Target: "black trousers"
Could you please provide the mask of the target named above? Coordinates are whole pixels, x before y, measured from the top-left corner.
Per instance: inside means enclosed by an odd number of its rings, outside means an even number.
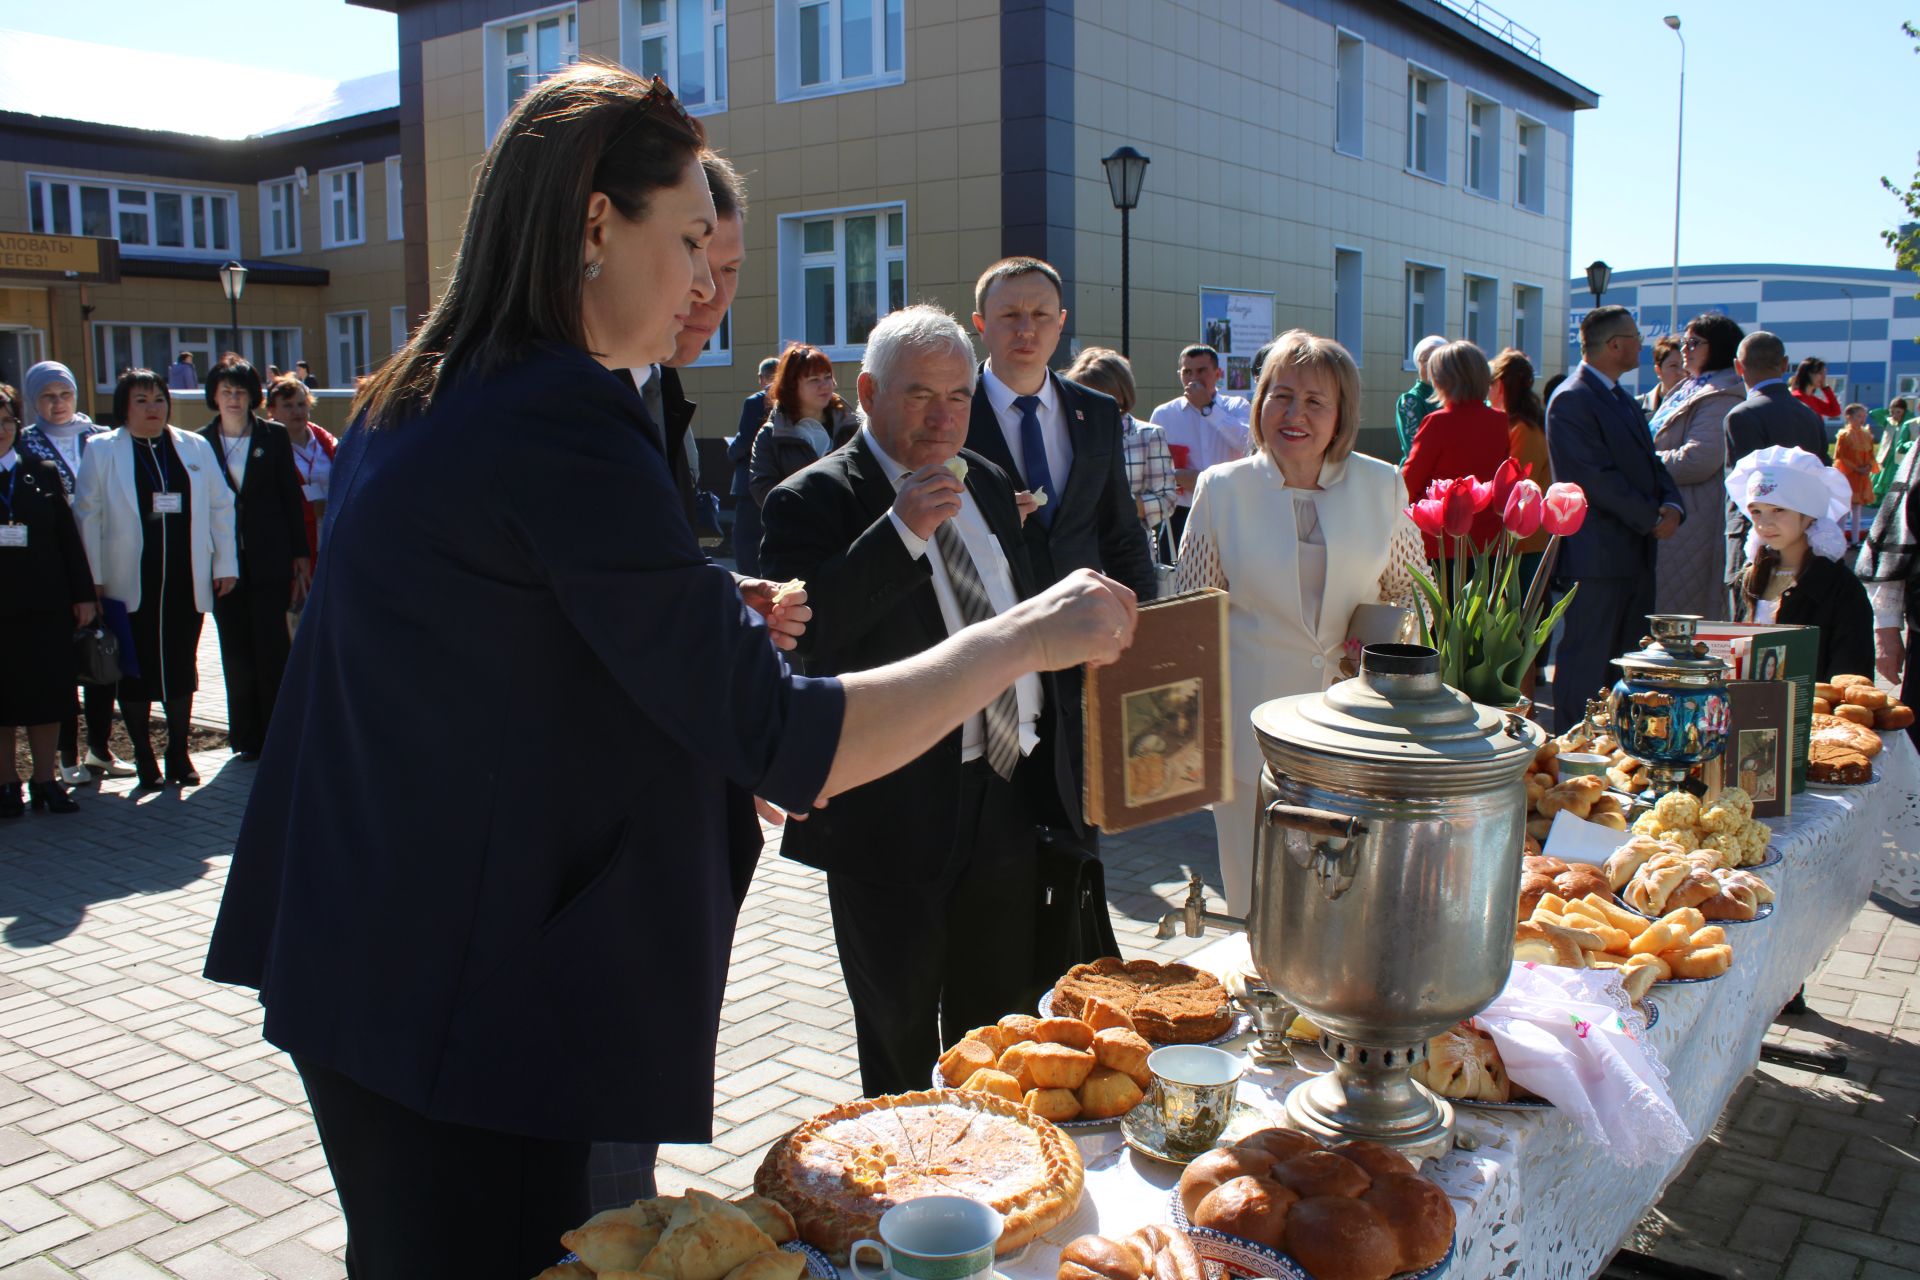
[[[310,1100],[348,1229],[347,1266],[349,1280],[414,1280],[431,1275],[520,1280],[538,1274],[565,1254],[558,1237],[589,1217],[587,1181],[588,1143],[529,1138],[429,1119],[312,1061],[294,1058]]]
[[[216,599],[214,613],[218,629],[229,714],[229,741],[235,752],[258,753],[261,749],[291,647],[286,615],[291,601],[291,580],[279,583],[242,583],[227,595]]]
[[[1168,544],[1163,562],[1171,564],[1177,563],[1185,527],[1190,516],[1191,507],[1184,505],[1176,505],[1170,517],[1161,527]]]
[[[1655,608],[1655,582],[1652,572],[1631,578],[1594,578],[1579,581],[1577,594],[1564,616],[1562,634],[1557,647],[1553,685],[1554,731],[1561,734],[1584,719],[1586,700],[1616,683],[1619,673],[1610,660],[1641,648],[1640,641],[1647,633],[1647,616]]]
[[[81,684],[74,711],[61,722],[58,750],[62,761],[76,763],[80,762],[79,707],[83,702],[86,721],[85,741],[88,752],[102,759],[109,757],[115,685]]]
[[[932,1070],[943,1048],[971,1029],[1015,1012],[1031,1013],[1034,990],[1032,939],[1035,911],[1035,823],[1021,786],[999,779],[982,760],[966,764],[955,847],[964,854],[941,880],[923,885],[881,884],[835,873],[828,875],[829,899],[842,971],[854,1010],[863,1094],[873,1096],[930,1088]]]

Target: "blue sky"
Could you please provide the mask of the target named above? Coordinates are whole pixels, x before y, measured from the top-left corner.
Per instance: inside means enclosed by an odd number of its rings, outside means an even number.
[[[1602,94],[1601,106],[1576,118],[1572,261],[1577,270],[1598,256],[1620,270],[1664,265],[1671,260],[1678,39],[1660,21],[1665,12],[1679,13],[1687,43],[1687,118],[1681,254],[1683,262],[1779,261],[1861,266],[1893,265],[1877,233],[1896,224],[1900,207],[1877,186],[1883,173],[1903,183],[1913,174],[1920,142],[1920,56],[1898,29],[1903,18],[1920,18],[1915,0],[1832,0],[1823,6],[1783,0],[1495,0],[1499,9],[1540,36],[1547,63]],[[0,26],[213,57],[220,46],[249,52],[249,61],[281,60],[306,73],[343,79],[389,69],[395,64],[394,18],[334,0],[87,0],[79,7],[34,0],[0,0]]]

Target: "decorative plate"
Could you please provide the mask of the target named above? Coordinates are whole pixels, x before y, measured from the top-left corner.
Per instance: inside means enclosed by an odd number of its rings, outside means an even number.
[[[1184,1166],[1206,1152],[1176,1150],[1168,1146],[1158,1113],[1150,1102],[1141,1102],[1121,1118],[1121,1133],[1127,1145],[1141,1154],[1158,1161]],[[1236,1098],[1230,1119],[1219,1141],[1230,1141],[1272,1126],[1273,1120],[1266,1113]]]
[[[1245,1013],[1237,1013],[1225,1032],[1205,1042],[1192,1042],[1210,1045],[1220,1045],[1248,1032],[1252,1026],[1252,1017]],[[1056,1016],[1052,1010],[1052,1004],[1054,989],[1050,987],[1039,999],[1037,1009],[1039,1016],[1044,1018]],[[1163,1047],[1162,1042],[1152,1041],[1149,1037],[1149,1043],[1156,1047]]]
[[[1694,985],[1716,981],[1726,975],[1722,974],[1706,978],[1672,978],[1657,980],[1654,985]]]
[[[1846,791],[1879,784],[1883,776],[1877,767],[1873,767],[1870,778],[1864,782],[1850,783],[1831,781],[1817,781],[1809,777],[1807,787],[1815,790]]]
[[[1556,1109],[1555,1104],[1545,1099],[1513,1099],[1503,1102],[1456,1098],[1446,1098],[1456,1108],[1499,1111],[1534,1111]]]
[[[1101,1119],[1079,1119],[1068,1121],[1053,1121],[1056,1127],[1073,1130],[1115,1126],[1120,1123],[1121,1118],[1117,1116]],[[946,1089],[958,1087],[949,1084],[943,1079],[937,1062],[932,1073],[932,1087],[936,1089]]]
[[[1644,1015],[1646,1028],[1650,1029],[1658,1023],[1660,1016],[1659,1007],[1650,995],[1641,1000],[1642,1011]]]
[[[1750,872],[1777,865],[1784,861],[1784,855],[1779,848],[1770,842],[1766,852],[1761,861],[1757,863],[1743,866],[1738,869]]]
[[[1311,1276],[1288,1254],[1231,1234],[1191,1224],[1187,1219],[1176,1188],[1170,1198],[1170,1214],[1173,1225],[1187,1234],[1204,1260],[1220,1263],[1229,1277],[1247,1277],[1259,1280],[1312,1280]],[[1455,1242],[1450,1242],[1446,1254],[1437,1262],[1419,1271],[1400,1273],[1391,1280],[1435,1280],[1448,1272],[1455,1253]]]
[[[780,1246],[781,1251],[804,1254],[807,1260],[807,1270],[805,1274],[815,1280],[839,1280],[840,1274],[837,1268],[825,1254],[802,1241],[794,1240]],[[578,1260],[578,1255],[570,1252],[559,1260],[556,1265],[563,1266]]]
[[[1742,925],[1761,922],[1772,915],[1776,904],[1772,901],[1758,904],[1755,917],[1751,920],[1725,919],[1707,919],[1708,926],[1719,925]],[[1645,919],[1660,920],[1662,916],[1652,916],[1621,904],[1625,909]],[[1751,872],[1752,868],[1740,868]]]

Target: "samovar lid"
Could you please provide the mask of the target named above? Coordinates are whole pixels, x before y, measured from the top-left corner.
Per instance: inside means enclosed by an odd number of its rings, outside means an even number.
[[[1654,614],[1647,616],[1651,633],[1642,649],[1610,660],[1629,675],[1646,675],[1658,677],[1686,677],[1696,681],[1726,674],[1723,660],[1710,654],[1707,645],[1694,639],[1696,627],[1702,619],[1699,615]]]
[[[1458,793],[1506,783],[1519,775],[1544,738],[1543,730],[1515,713],[1477,704],[1439,679],[1439,655],[1429,647],[1409,645],[1375,645],[1363,649],[1360,674],[1321,693],[1290,696],[1260,704],[1251,716],[1265,758],[1278,771],[1292,776],[1324,770],[1343,783],[1404,792]]]

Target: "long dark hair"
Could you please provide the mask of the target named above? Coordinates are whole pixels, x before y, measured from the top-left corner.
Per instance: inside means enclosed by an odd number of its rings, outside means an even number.
[[[1523,351],[1511,347],[1501,351],[1491,364],[1491,378],[1502,385],[1505,401],[1505,411],[1510,423],[1522,422],[1539,429],[1544,429],[1544,405],[1534,389],[1535,371],[1529,358]]]
[[[446,291],[405,346],[364,383],[353,407],[371,426],[396,425],[425,409],[443,381],[483,375],[523,356],[537,341],[560,342],[583,348],[581,247],[590,196],[602,192],[622,216],[633,221],[646,215],[650,193],[677,184],[704,145],[704,133],[662,84],[613,65],[585,62],[555,73],[525,95],[509,116],[485,158],[468,207],[463,237]]]
[[[1706,343],[1708,353],[1702,373],[1712,373],[1731,368],[1734,364],[1739,346],[1745,335],[1743,327],[1723,313],[1704,313],[1687,324],[1684,332]]]
[[[1809,392],[1815,376],[1824,371],[1827,366],[1825,361],[1816,357],[1807,357],[1800,362],[1793,375],[1790,384],[1790,390],[1800,392]]]

